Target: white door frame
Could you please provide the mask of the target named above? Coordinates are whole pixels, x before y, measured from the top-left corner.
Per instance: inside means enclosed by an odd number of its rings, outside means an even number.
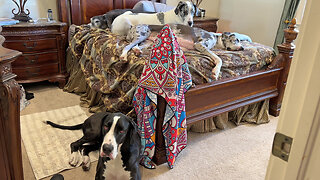
[[[293,138],[293,142],[288,162],[283,161],[279,158],[272,155],[270,157],[266,178],[268,180],[277,180],[286,179],[290,180],[303,178],[308,170],[308,166],[309,158],[312,154],[313,142],[317,136],[319,128],[318,127],[320,119],[316,116],[320,95],[320,23],[318,23],[320,19],[320,0],[307,0],[307,2],[299,35],[296,43],[297,47],[294,54],[288,80],[278,124],[277,131]]]

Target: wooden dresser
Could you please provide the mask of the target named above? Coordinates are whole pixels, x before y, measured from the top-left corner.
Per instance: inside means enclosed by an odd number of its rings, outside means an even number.
[[[218,25],[217,24],[218,20],[219,20],[218,18],[206,17],[194,17],[194,27],[198,27],[210,32],[217,32]]]
[[[17,50],[24,54],[12,63],[13,73],[17,74],[16,80],[20,83],[28,83],[48,80],[51,82],[58,82],[60,87],[65,86],[67,75],[65,65],[66,34],[65,36],[66,28],[66,23],[54,22],[42,22],[38,23],[20,23],[15,25],[3,26],[2,35],[7,39],[3,45],[4,47]]]

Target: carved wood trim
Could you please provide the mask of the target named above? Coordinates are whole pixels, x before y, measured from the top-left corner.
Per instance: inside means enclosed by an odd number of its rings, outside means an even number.
[[[133,7],[135,3],[139,2],[141,0],[94,0],[96,1],[88,0],[59,0],[57,1],[58,7],[58,17],[59,21],[64,22],[66,22],[69,26],[72,24],[80,25],[83,24],[88,23],[90,17],[87,17],[88,13],[89,14],[93,16],[102,14],[114,9],[120,9],[131,8]],[[160,2],[164,3],[167,1],[163,0],[155,0],[156,2]]]
[[[0,163],[0,172],[6,174],[1,174],[0,177],[3,179],[9,179],[22,180],[23,178],[22,158],[21,151],[21,145],[20,122],[20,87],[14,79],[15,75],[11,71],[11,62],[21,54],[20,52],[3,48],[2,45],[5,39],[0,35],[0,138],[0,152],[2,152],[0,155],[4,161]],[[2,29],[0,26],[0,33]]]
[[[298,34],[298,30],[296,28],[296,20],[294,17],[291,22],[287,29],[284,30],[285,42],[280,45],[277,46],[279,51],[279,55],[276,57],[274,62],[269,68],[277,67],[281,67],[282,69],[278,82],[277,86],[278,92],[278,96],[270,100],[269,110],[270,114],[275,116],[279,116],[282,102],[284,94],[288,76],[294,51],[295,47],[296,46],[292,43],[296,38]]]

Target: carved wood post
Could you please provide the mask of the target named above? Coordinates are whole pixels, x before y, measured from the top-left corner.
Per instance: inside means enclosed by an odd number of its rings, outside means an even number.
[[[21,53],[17,51],[7,49],[2,47],[2,43],[6,40],[0,34],[0,161],[0,179],[21,180],[23,179],[22,159],[21,150],[20,118],[20,88],[15,79],[16,75],[12,73],[11,64]],[[2,29],[0,26],[0,33]]]
[[[283,68],[281,73],[277,84],[278,92],[278,96],[270,100],[270,106],[269,111],[271,115],[275,116],[279,116],[283,97],[287,81],[287,79],[290,68],[295,46],[293,42],[296,38],[298,34],[298,30],[294,29],[296,28],[296,19],[292,19],[291,23],[290,24],[287,29],[284,30],[285,42],[280,45],[277,46],[279,51],[279,54],[273,62],[269,68],[272,68],[279,67]]]

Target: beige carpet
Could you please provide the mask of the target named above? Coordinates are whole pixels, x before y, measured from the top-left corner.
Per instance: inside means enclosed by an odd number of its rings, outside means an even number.
[[[82,123],[87,117],[86,113],[78,105],[74,106],[48,111],[21,116],[21,132],[22,140],[26,150],[32,168],[37,180],[54,174],[63,170],[74,168],[68,164],[68,158],[70,154],[70,143],[75,141],[82,137],[82,130],[71,131],[54,128],[42,122],[47,120],[64,125],[74,125]],[[96,161],[98,156],[97,152],[89,154],[91,161]]]
[[[203,134],[195,133],[188,133],[188,146],[178,157],[174,168],[170,170],[166,164],[159,166],[154,170],[149,170],[141,167],[142,179],[147,180],[151,179],[158,180],[178,180],[183,179],[198,180],[196,179],[207,180],[211,179],[218,180],[263,180],[265,176],[269,157],[271,152],[272,143],[278,119],[271,116],[271,123],[259,125],[242,125],[237,127],[230,123],[227,130],[219,130],[212,132]],[[59,89],[54,85],[47,83],[27,85],[26,89],[35,93],[35,99],[31,100],[31,104],[26,109],[22,111],[22,115],[51,110],[77,105],[79,104],[79,96],[72,94],[66,93]],[[81,167],[76,168],[62,172],[66,180],[87,180],[94,179],[96,162],[94,162],[89,172],[83,172]],[[23,146],[23,152],[24,178],[27,180],[34,180],[35,178],[31,168],[29,160]],[[84,109],[88,115],[87,109]],[[46,180],[51,178],[45,178]]]

